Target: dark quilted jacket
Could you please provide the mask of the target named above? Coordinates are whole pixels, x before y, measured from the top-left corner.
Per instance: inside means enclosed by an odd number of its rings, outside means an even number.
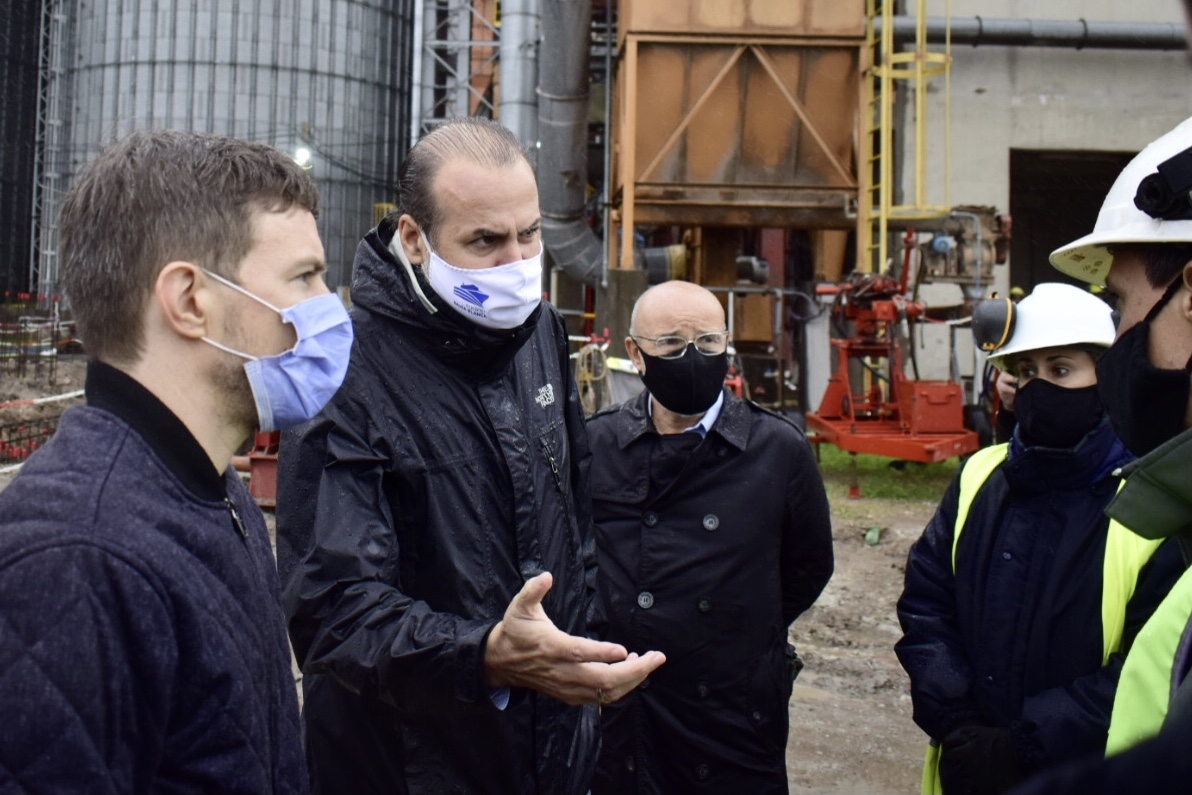
[[[240,481],[230,474],[223,482],[204,458],[209,476],[238,509],[238,526],[224,498],[206,499],[193,494],[135,430],[112,413],[88,405],[68,410],[51,442],[32,458],[0,498],[0,792],[104,792],[286,793],[306,790],[296,695],[279,603],[276,572],[264,521]],[[180,433],[172,445],[198,445],[159,403],[156,411]]]

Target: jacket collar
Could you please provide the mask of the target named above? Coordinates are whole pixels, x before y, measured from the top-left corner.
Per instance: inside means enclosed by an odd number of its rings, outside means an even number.
[[[1100,423],[1074,447],[1066,449],[1022,445],[1017,429],[1010,443],[1010,457],[1002,469],[1015,488],[1030,493],[1077,488],[1097,482],[1129,460],[1131,456],[1114,432],[1108,417],[1103,417]]]
[[[1192,536],[1192,497],[1189,490],[1189,481],[1192,471],[1192,427],[1170,440],[1147,455],[1132,462],[1121,470],[1126,482],[1105,511],[1114,519],[1145,538],[1156,539],[1177,535]]]
[[[130,426],[155,452],[160,459],[196,497],[212,501],[225,499],[226,485],[223,474],[216,470],[207,454],[184,423],[159,399],[139,382],[119,369],[95,359],[88,361],[85,392],[88,405],[114,414]]]
[[[484,328],[464,317],[438,297],[417,266],[413,269],[425,296],[439,311],[431,314],[414,291],[407,273],[387,248],[397,227],[387,219],[366,235],[359,245],[353,267],[351,296],[354,306],[375,315],[383,316],[405,327],[420,346],[442,361],[469,376],[484,380],[502,371],[517,352],[533,334],[544,311],[541,304],[520,327],[508,330]]]
[[[746,449],[750,428],[750,410],[744,401],[726,390],[724,394],[724,402],[719,415],[707,435],[718,435],[731,445],[742,451]],[[623,405],[617,416],[617,442],[620,449],[625,449],[637,439],[648,433],[657,434],[649,413],[650,393],[644,389],[639,395]]]

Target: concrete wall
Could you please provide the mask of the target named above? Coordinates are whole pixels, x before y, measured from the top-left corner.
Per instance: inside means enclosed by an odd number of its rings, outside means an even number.
[[[950,97],[951,153],[949,204],[992,205],[1007,213],[1010,202],[1009,162],[1011,149],[1136,151],[1192,114],[1192,74],[1186,53],[1176,52],[954,45]],[[1094,22],[1185,23],[1178,0],[1051,0],[1045,3],[1020,0],[952,0],[952,18],[1080,20]],[[944,162],[942,155],[942,79],[936,78],[929,92],[928,200],[943,202]],[[919,358],[921,378],[944,378],[948,373],[947,330],[939,327],[923,329]],[[921,294],[932,305],[959,303],[959,289],[950,285],[928,285]],[[957,338],[961,372],[971,374],[978,365],[967,332]],[[1000,290],[1008,289],[1008,266],[998,266],[995,279]],[[944,15],[942,0],[928,1],[928,16]],[[910,191],[910,175],[904,172],[901,185]],[[904,117],[910,122],[913,103]]]

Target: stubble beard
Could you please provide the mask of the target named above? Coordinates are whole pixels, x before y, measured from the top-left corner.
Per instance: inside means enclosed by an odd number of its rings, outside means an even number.
[[[246,429],[246,437],[259,423],[255,400],[245,367],[246,362],[232,354],[225,354],[217,365],[214,377],[216,387],[223,400],[223,412],[226,422],[233,427]],[[228,341],[227,346],[245,352],[246,348],[239,344],[246,341],[246,336],[241,328],[229,325],[223,329],[223,339]]]

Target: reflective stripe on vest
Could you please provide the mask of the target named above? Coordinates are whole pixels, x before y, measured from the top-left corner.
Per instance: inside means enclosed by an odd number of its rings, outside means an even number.
[[[1188,569],[1180,578],[1137,635],[1122,669],[1113,705],[1106,749],[1107,756],[1119,753],[1158,733],[1166,716],[1175,685],[1172,680],[1174,659],[1192,609],[1192,569]]]

